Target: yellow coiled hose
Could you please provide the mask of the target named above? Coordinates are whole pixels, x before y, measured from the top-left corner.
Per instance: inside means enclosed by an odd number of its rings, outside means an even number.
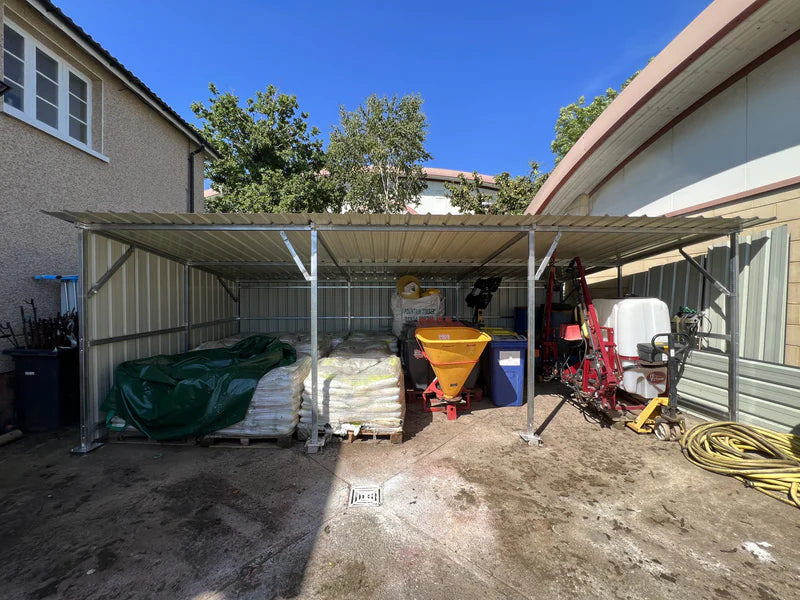
[[[800,435],[784,434],[755,426],[732,422],[712,422],[695,426],[684,435],[680,443],[684,454],[691,462],[706,470],[735,477],[745,484],[786,503],[800,508]]]

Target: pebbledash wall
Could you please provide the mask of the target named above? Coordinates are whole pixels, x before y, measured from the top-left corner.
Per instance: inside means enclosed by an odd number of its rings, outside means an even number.
[[[795,42],[725,89],[662,135],[593,193],[589,199],[589,214],[668,215],[766,217],[775,221],[742,233],[743,237],[785,225],[789,235],[788,282],[785,319],[784,364],[800,367],[800,113],[796,108],[800,92],[800,42]],[[643,272],[654,266],[682,260],[676,252],[656,259],[625,265],[624,274]],[[689,254],[704,254],[708,247],[689,247]],[[597,277],[596,282],[612,275],[608,273]]]
[[[198,148],[198,143],[179,130],[137,96],[118,78],[27,2],[16,0],[0,2],[0,46],[3,41],[3,24],[10,23],[48,53],[90,79],[91,107],[91,147],[80,148],[11,114],[0,98],[0,229],[3,239],[0,249],[0,322],[10,321],[19,331],[19,305],[26,299],[35,298],[40,315],[54,314],[59,308],[59,288],[57,284],[32,280],[35,274],[77,274],[76,229],[71,225],[42,214],[42,210],[65,209],[186,211],[188,204],[188,153]],[[203,161],[200,154],[195,162],[194,184],[197,206],[202,203]],[[0,372],[10,370],[12,362],[0,355]],[[4,64],[0,60],[0,80]]]

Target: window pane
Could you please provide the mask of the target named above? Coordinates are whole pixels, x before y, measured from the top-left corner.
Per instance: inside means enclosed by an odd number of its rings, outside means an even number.
[[[58,128],[58,121],[57,108],[46,102],[38,98],[37,99],[37,112],[36,116],[38,120],[43,122],[55,128]]]
[[[37,74],[37,95],[47,101],[55,105],[58,105],[58,86],[46,78],[39,74]]]
[[[36,70],[56,82],[58,82],[58,63],[53,59],[37,48],[36,55]]]
[[[4,55],[4,76],[9,79],[15,82],[20,86],[24,85],[24,63],[17,58],[6,52]]]
[[[9,27],[5,24],[4,29],[4,48],[21,59],[25,59],[24,52],[24,42],[23,38]]]
[[[69,74],[69,91],[76,96],[82,100],[87,101],[87,83],[73,73],[71,71]]]
[[[87,122],[87,104],[84,102],[71,95],[70,94],[69,105],[69,112],[71,116],[76,118],[84,122]]]
[[[3,96],[4,102],[9,105],[21,111],[24,111],[23,90],[15,85],[13,82],[6,80],[5,83],[12,86],[12,89],[8,90]]]
[[[70,137],[85,143],[87,142],[87,125],[78,121],[70,116],[69,123],[69,133]]]

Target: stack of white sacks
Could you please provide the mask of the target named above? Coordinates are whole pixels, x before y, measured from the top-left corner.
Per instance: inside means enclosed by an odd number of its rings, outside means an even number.
[[[258,383],[245,417],[242,421],[216,432],[219,436],[248,436],[279,437],[293,434],[298,422],[304,380],[310,373],[312,360],[311,355],[310,334],[277,334],[280,340],[295,347],[298,359],[293,364],[273,369],[263,376]],[[252,334],[242,333],[202,344],[194,349],[199,350],[232,346]],[[319,336],[318,343],[319,356],[324,356],[329,352],[331,341],[327,336]]]
[[[318,379],[318,425],[330,424],[335,434],[346,435],[349,430],[357,435],[362,427],[378,433],[391,433],[401,431],[404,407],[401,363],[397,355],[397,338],[388,333],[370,332],[353,332],[350,336],[338,335],[320,335],[318,341],[319,362]],[[217,432],[221,435],[278,437],[292,434],[296,427],[307,436],[310,432],[311,414],[311,347],[309,333],[280,333],[270,334],[295,347],[298,361],[291,365],[274,369],[260,379],[244,420]],[[195,349],[221,348],[233,345],[251,334],[237,334],[223,339],[204,343]]]
[[[298,412],[300,407],[304,380],[311,371],[311,357],[306,354],[298,354],[296,362],[290,365],[273,369],[261,378],[255,390],[244,420],[217,432],[222,435],[239,436],[263,436],[267,437],[292,435],[299,420]]]
[[[402,373],[400,359],[392,353],[390,343],[397,344],[397,339],[387,334],[359,333],[353,335],[334,349],[329,358],[320,359],[318,373],[318,426],[329,424],[335,434],[346,435],[349,430],[358,435],[362,427],[378,433],[390,433],[402,431],[403,405]],[[311,432],[311,373],[305,379],[298,429],[307,435]]]
[[[292,345],[295,349],[298,355],[303,354],[311,354],[311,338],[310,333],[296,332],[291,333],[282,333],[274,334],[283,342]],[[318,353],[319,357],[327,356],[331,350],[332,341],[330,336],[320,334],[317,341]]]

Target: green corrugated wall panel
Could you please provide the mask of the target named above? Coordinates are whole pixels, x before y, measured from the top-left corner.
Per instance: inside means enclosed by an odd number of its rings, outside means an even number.
[[[765,341],[763,361],[782,363],[785,359],[786,325],[786,315],[788,296],[790,235],[786,225],[770,230],[771,236],[769,270],[767,275],[770,285],[766,300],[766,321],[764,329]]]
[[[740,269],[738,282],[740,317],[739,326],[741,357],[777,363],[783,363],[785,351],[786,307],[788,289],[789,241],[788,228],[784,226],[741,238],[739,246]],[[637,275],[633,283],[634,291],[639,292],[639,288],[645,287],[644,294],[662,299],[668,305],[672,315],[682,305],[705,310],[711,333],[726,334],[726,297],[683,260],[665,265],[654,267],[646,274]],[[711,247],[705,257],[700,257],[700,261],[719,282],[728,287],[729,250],[727,244]],[[708,339],[708,348],[726,352],[728,343],[720,339]]]
[[[740,418],[742,422],[755,424],[779,431],[792,431],[800,433],[800,369],[784,365],[741,359],[740,364]],[[678,389],[682,406],[704,412],[727,413],[727,383],[728,355],[706,352],[693,352],[687,361]]]

